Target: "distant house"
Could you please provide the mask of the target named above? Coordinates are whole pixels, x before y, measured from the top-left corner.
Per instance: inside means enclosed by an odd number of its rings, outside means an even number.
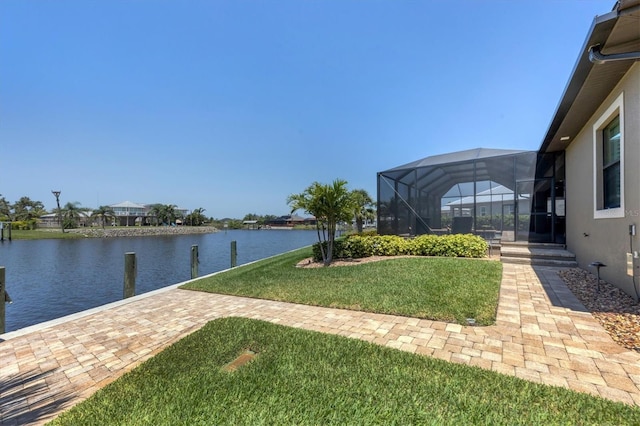
[[[284,215],[271,220],[268,223],[269,226],[274,227],[292,227],[300,225],[311,225],[315,226],[316,222],[315,217],[309,217],[305,218],[297,215]]]
[[[115,204],[109,206],[114,212],[116,218],[114,223],[119,226],[135,226],[155,224],[155,217],[152,215],[151,210],[152,204],[140,204],[127,201]],[[189,213],[188,209],[175,207],[175,211],[178,217],[184,217]],[[175,224],[182,224],[181,220],[177,219]]]
[[[242,222],[244,228],[249,229],[260,229],[260,225],[259,225],[257,220],[246,220]]]
[[[612,11],[594,19],[569,80],[538,151],[519,151],[478,149],[430,157],[378,173],[378,232],[392,234],[440,233],[446,221],[457,216],[464,219],[466,232],[480,233],[484,225],[496,230],[497,220],[503,221],[502,240],[550,242],[565,244],[576,255],[579,265],[585,269],[595,260],[608,265],[600,271],[602,277],[637,298],[640,288],[640,236],[640,111],[640,0],[619,0]],[[499,188],[498,194],[486,193],[488,188]],[[512,213],[513,223],[504,220]]]
[[[60,228],[60,216],[56,213],[50,213],[40,216],[38,219],[38,227],[43,228]],[[96,219],[91,217],[92,211],[83,212],[79,212],[78,225],[83,227],[88,226],[92,226],[96,224]]]
[[[109,206],[114,212],[116,224],[120,226],[135,226],[133,225],[144,223],[143,219],[149,216],[149,208],[147,205],[139,204],[128,201],[125,201],[120,203],[114,204]]]

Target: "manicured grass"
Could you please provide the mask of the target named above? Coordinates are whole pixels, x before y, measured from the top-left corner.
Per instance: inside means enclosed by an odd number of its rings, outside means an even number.
[[[202,329],[183,339],[100,391],[54,421],[54,425],[183,425],[252,424],[297,425],[351,424],[422,424],[445,425],[478,424],[571,424],[640,424],[640,409],[560,388],[542,385],[472,367],[447,362],[338,336],[296,329],[249,319],[227,318],[211,322]],[[257,352],[256,358],[233,373],[222,368],[247,349]]]
[[[187,284],[181,288],[313,305],[391,314],[466,324],[466,318],[475,318],[479,325],[488,325],[495,322],[502,265],[498,262],[485,260],[454,258],[399,258],[345,267],[301,268],[294,267],[299,261],[312,255],[309,248],[270,258]]]
[[[12,239],[17,240],[51,239],[70,239],[85,238],[81,235],[76,233],[65,232],[64,233],[59,230],[20,230],[12,229]],[[5,240],[6,238],[6,230],[5,232]]]

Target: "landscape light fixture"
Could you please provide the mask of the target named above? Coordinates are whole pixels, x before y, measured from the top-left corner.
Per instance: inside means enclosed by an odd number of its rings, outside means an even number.
[[[52,190],[51,193],[55,196],[58,210],[58,217],[60,226],[63,233],[64,233],[64,228],[62,220],[62,213],[60,208],[59,197],[61,193],[61,191]]]
[[[605,267],[608,266],[603,263],[598,261],[596,261],[589,264],[589,266],[597,268],[597,293],[600,293],[600,269],[601,267]]]

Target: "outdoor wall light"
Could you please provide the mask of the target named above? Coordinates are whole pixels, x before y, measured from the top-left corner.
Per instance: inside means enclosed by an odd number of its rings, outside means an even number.
[[[566,141],[570,140],[570,136],[564,136],[560,138],[560,141]]]

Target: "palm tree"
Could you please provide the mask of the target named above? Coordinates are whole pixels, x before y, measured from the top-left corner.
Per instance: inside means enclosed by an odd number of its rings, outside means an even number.
[[[8,201],[6,200],[4,196],[0,196],[0,220],[12,221],[13,219],[12,211],[12,207]]]
[[[155,225],[156,226],[158,226],[161,212],[162,208],[162,204],[154,204],[150,206],[148,213],[149,215],[154,217]]]
[[[299,209],[303,210],[307,213],[316,217],[316,226],[320,248],[325,266],[329,265],[333,259],[333,251],[336,229],[338,223],[351,220],[353,212],[353,198],[347,188],[347,183],[345,180],[337,179],[331,184],[321,184],[317,182],[312,183],[303,193],[290,195],[287,199],[287,203],[291,206],[292,213]],[[327,244],[326,253],[323,247],[325,240]]]
[[[113,219],[115,217],[115,213],[113,209],[111,207],[102,205],[104,206],[99,206],[97,209],[92,212],[91,217],[96,217],[100,218],[101,223],[103,230],[105,227],[105,220],[109,218]]]
[[[33,201],[28,197],[24,196],[14,203],[13,207],[15,220],[24,221],[30,221],[38,218],[45,213],[44,206],[42,202],[38,201]]]
[[[204,208],[197,208],[192,211],[188,216],[188,220],[190,225],[193,226],[199,226],[203,224],[206,220],[206,218],[203,214],[205,210]]]
[[[80,206],[80,202],[68,202],[62,207],[63,227],[65,229],[69,229],[77,227],[79,219],[87,213],[89,209]]]
[[[170,204],[165,205],[161,204],[154,204],[149,208],[149,213],[156,217],[156,226],[160,223],[166,224],[170,224],[174,223],[177,216],[175,208],[178,206]]]
[[[354,215],[358,234],[363,232],[363,224],[365,220],[373,220],[375,217],[374,203],[366,190],[362,189],[356,189],[351,192],[354,204]]]

